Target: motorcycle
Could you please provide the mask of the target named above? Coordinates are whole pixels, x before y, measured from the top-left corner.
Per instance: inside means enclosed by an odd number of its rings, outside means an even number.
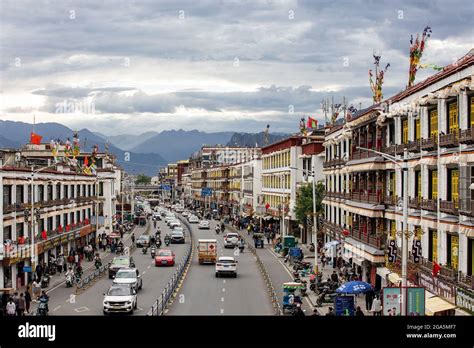
[[[334,300],[335,298],[338,294],[334,292],[331,292],[330,290],[326,288],[321,292],[316,301],[317,305],[317,306],[321,307],[323,304],[324,303],[334,303]]]
[[[217,226],[215,229],[216,234],[219,234],[220,232],[220,228]]]
[[[95,261],[95,265],[96,269],[99,269],[102,265],[102,263],[100,259],[98,259]]]
[[[239,250],[242,254],[243,250],[244,252],[245,244],[239,244]]]
[[[75,279],[73,280],[77,283],[81,281],[82,273],[81,271],[77,271],[75,274]]]
[[[170,245],[170,238],[168,237],[166,238],[165,239],[165,245],[168,246]]]
[[[41,287],[44,288],[48,287],[49,286],[50,278],[48,274],[44,274],[41,279]]]
[[[67,288],[72,287],[73,283],[73,278],[71,274],[68,274],[66,277],[66,286]]]
[[[154,258],[156,254],[156,249],[153,247],[152,247],[150,252],[152,260]]]
[[[148,249],[145,245],[142,249],[142,253],[145,254],[146,254]]]
[[[314,243],[310,243],[310,249],[309,247],[310,252],[314,252],[315,251],[315,247]]]
[[[49,274],[52,275],[56,274],[57,270],[57,264],[56,260],[51,262],[50,261],[49,268]]]
[[[48,314],[48,299],[44,297],[40,297],[40,302],[37,309],[37,315],[40,316],[47,316]]]

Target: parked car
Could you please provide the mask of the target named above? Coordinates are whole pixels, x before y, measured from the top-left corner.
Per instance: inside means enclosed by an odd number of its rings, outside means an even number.
[[[224,247],[227,248],[233,248],[238,245],[240,237],[237,233],[235,233],[229,232],[231,233],[227,233],[224,237]]]
[[[127,284],[115,284],[104,294],[103,305],[103,311],[104,315],[114,312],[123,312],[132,313],[137,307],[137,291],[131,286]]]
[[[109,266],[108,271],[109,278],[112,279],[120,269],[129,268],[134,268],[135,266],[134,259],[130,256],[116,256],[118,257],[114,257],[114,258]]]
[[[234,257],[224,256],[218,258],[218,260],[216,264],[216,274],[215,272],[216,277],[218,277],[222,275],[230,275],[234,277],[237,277],[237,262]]]
[[[145,247],[143,246],[149,247],[150,245],[150,236],[148,235],[142,235],[137,239],[136,243],[137,247]]]
[[[209,221],[205,220],[201,220],[199,223],[198,228],[201,229],[210,229],[210,226]]]
[[[168,224],[171,229],[175,228],[176,227],[181,226],[181,223],[177,220],[172,220],[174,221],[170,221],[169,224]]]
[[[113,283],[116,284],[127,284],[131,285],[134,289],[138,291],[142,288],[142,279],[139,273],[138,269],[130,268],[125,268],[118,270],[115,276]]]
[[[172,245],[173,244],[177,244],[179,243],[184,244],[185,242],[185,240],[184,233],[180,231],[174,231],[171,233],[171,237],[170,237]]]
[[[175,265],[175,254],[169,249],[159,249],[157,254],[155,258],[155,265],[156,267],[163,266],[171,266]]]

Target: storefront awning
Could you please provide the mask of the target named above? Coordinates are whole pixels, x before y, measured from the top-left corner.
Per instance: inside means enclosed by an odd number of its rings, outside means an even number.
[[[391,272],[388,268],[384,267],[377,267],[376,272],[378,275],[384,279],[385,279],[387,275],[391,273]]]
[[[456,306],[452,304],[437,296],[436,296],[426,299],[425,306],[425,314],[428,315],[432,316],[436,313],[440,312],[457,308]]]

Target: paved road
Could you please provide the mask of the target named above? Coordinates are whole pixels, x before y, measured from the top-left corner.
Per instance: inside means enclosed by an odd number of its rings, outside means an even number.
[[[176,299],[165,314],[170,315],[274,315],[273,308],[262,277],[255,261],[255,257],[247,249],[236,257],[238,261],[238,278],[215,278],[215,265],[199,265],[197,251],[194,254],[191,266],[184,281],[183,286]],[[218,240],[218,256],[234,256],[234,249],[223,249],[223,234],[216,235],[214,230],[216,222],[212,221],[210,230],[199,230],[196,224],[192,224],[193,236],[197,246],[197,240],[201,238],[213,238]]]
[[[50,315],[103,315],[102,309],[103,293],[107,291],[112,284],[112,279],[109,279],[107,273],[89,288],[78,295],[74,295],[74,288],[66,288],[65,284],[62,285],[48,293],[50,297],[49,307],[50,311]],[[176,267],[155,267],[149,251],[144,255],[141,248],[137,248],[132,254],[136,265],[142,276],[143,282],[143,287],[138,293],[138,307],[134,314],[138,315],[145,315],[156,299],[161,293],[174,272]],[[176,261],[179,262],[184,255],[190,242],[189,240],[184,244],[173,244],[169,247],[176,253]],[[146,226],[136,228],[135,233],[136,238],[146,231]],[[157,223],[161,227],[162,237],[169,229],[164,222]],[[154,233],[155,229],[151,225],[150,233]],[[189,237],[189,233],[186,233],[186,237]],[[128,236],[125,243],[127,245]]]
[[[280,301],[280,306],[283,295],[282,287],[283,283],[293,281],[294,279],[292,274],[284,264],[283,259],[273,252],[272,244],[267,244],[265,238],[265,247],[262,249],[257,247],[257,253],[264,264],[266,268],[267,272],[271,279],[277,295]],[[303,303],[303,309],[306,310],[306,315],[312,314],[314,307],[306,297]],[[248,235],[247,231],[241,230],[239,234],[243,235],[248,243],[253,243],[252,237]],[[312,262],[314,262],[313,258]]]

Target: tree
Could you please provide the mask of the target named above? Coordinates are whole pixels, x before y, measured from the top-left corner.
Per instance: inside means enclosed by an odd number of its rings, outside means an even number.
[[[151,177],[147,176],[146,175],[142,173],[143,174],[138,174],[137,179],[136,177],[135,184],[138,185],[149,185],[151,182]]]
[[[296,204],[295,208],[295,212],[296,216],[300,223],[307,227],[307,218],[310,217],[311,218],[313,214],[313,203],[312,188],[312,184],[305,184],[307,185],[301,186],[297,194]],[[322,202],[324,198],[325,194],[325,188],[322,182],[318,182],[315,187],[316,205],[316,214],[319,215],[323,213],[324,211]]]

